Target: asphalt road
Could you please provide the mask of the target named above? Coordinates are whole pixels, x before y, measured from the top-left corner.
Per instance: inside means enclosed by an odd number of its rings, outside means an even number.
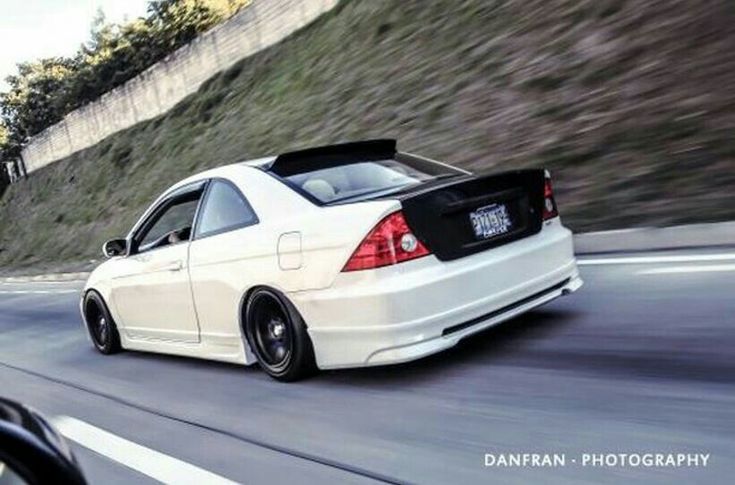
[[[586,285],[577,293],[467,340],[454,349],[411,364],[379,368],[327,372],[295,385],[274,382],[258,369],[129,351],[108,358],[95,352],[83,332],[77,311],[79,283],[0,284],[0,395],[28,403],[50,417],[70,416],[140,446],[117,461],[93,442],[73,445],[91,483],[144,483],[153,479],[125,460],[136,455],[159,452],[232,481],[252,483],[372,483],[382,481],[425,483],[619,483],[624,480],[645,482],[730,483],[735,472],[735,251],[717,250],[731,259],[689,260],[694,251],[672,253],[683,260],[619,261],[623,255],[604,255],[605,263],[581,266]],[[674,468],[582,466],[583,453],[661,452],[710,453],[707,466]],[[485,453],[565,453],[566,466],[553,468],[485,467]]]

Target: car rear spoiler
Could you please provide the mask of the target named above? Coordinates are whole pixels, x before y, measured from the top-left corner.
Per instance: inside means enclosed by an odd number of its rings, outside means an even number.
[[[307,171],[312,164],[318,161],[320,168],[327,168],[331,166],[337,166],[352,162],[390,159],[396,156],[396,139],[376,139],[370,140],[330,145],[289,152],[278,156],[267,170],[283,177]]]

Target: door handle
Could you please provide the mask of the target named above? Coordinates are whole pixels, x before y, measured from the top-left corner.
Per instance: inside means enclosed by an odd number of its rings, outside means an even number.
[[[183,269],[183,265],[182,261],[176,261],[162,267],[162,270],[174,272],[179,271]]]

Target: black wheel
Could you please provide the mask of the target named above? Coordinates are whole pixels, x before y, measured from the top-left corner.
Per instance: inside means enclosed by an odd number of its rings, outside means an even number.
[[[246,337],[262,368],[272,377],[278,380],[290,382],[303,378],[314,372],[316,368],[313,350],[304,322],[290,303],[275,291],[264,288],[255,291],[248,300],[244,317]]]
[[[83,304],[85,322],[92,341],[96,349],[100,352],[108,355],[121,351],[120,338],[116,325],[105,304],[101,296],[96,291],[89,291],[86,296]]]

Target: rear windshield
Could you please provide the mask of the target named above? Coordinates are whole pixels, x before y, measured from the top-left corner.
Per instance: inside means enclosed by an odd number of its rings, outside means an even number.
[[[358,161],[343,163],[330,162],[325,164],[313,163],[308,167],[301,166],[299,171],[288,170],[288,173],[279,173],[277,169],[273,171],[295,188],[307,194],[322,203],[330,203],[362,200],[387,194],[441,178],[460,175],[464,173],[448,166],[421,159],[409,159],[403,160],[387,159],[383,160]]]

